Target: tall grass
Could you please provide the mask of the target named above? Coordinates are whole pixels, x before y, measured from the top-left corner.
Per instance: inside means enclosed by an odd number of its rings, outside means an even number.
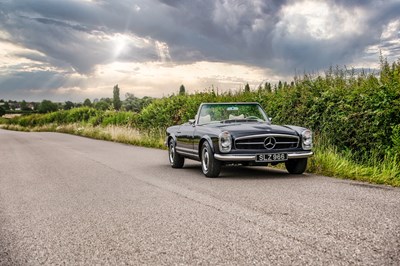
[[[325,138],[321,137],[316,139],[316,142],[314,146],[314,155],[309,162],[307,171],[317,174],[347,179],[350,179],[369,182],[371,183],[384,184],[395,186],[400,186],[400,158],[398,154],[386,155],[383,159],[379,160],[374,155],[368,160],[359,161],[357,156],[350,151],[340,151]]]
[[[65,124],[61,125],[53,124],[41,125],[43,126],[27,127],[18,125],[8,124],[0,125],[0,128],[17,131],[34,132],[57,132],[70,134],[92,138],[102,140],[112,141],[134,145],[139,146],[150,147],[162,149],[167,149],[164,145],[165,135],[164,131],[158,130],[154,130],[140,131],[128,126],[121,126],[111,125],[103,127],[104,126],[94,126],[89,124],[75,123],[70,124]]]

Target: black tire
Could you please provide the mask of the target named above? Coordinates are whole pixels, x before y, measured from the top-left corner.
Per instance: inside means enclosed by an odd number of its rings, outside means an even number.
[[[172,168],[181,168],[183,167],[185,158],[176,152],[174,140],[170,140],[169,145],[168,156],[170,164]]]
[[[201,163],[203,174],[207,177],[218,177],[220,173],[221,169],[221,162],[215,159],[211,148],[208,142],[206,141],[205,141],[202,146],[201,151]]]
[[[291,174],[303,174],[307,167],[307,158],[301,158],[299,159],[292,159],[285,162],[285,164],[287,171]]]

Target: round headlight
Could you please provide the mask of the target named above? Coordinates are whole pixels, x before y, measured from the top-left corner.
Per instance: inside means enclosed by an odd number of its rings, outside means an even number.
[[[312,140],[312,133],[311,131],[307,129],[302,132],[302,148],[305,150],[309,150],[311,149],[313,145]]]
[[[230,151],[232,147],[232,139],[230,133],[227,131],[225,131],[219,134],[219,147],[220,151],[225,153],[230,152]]]

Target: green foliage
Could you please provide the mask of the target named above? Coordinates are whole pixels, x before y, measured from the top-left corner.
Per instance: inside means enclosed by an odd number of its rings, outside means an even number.
[[[268,82],[264,87],[260,86],[257,91],[229,92],[216,95],[214,91],[205,92],[186,95],[174,95],[168,98],[158,99],[142,110],[139,116],[139,125],[144,128],[163,128],[185,122],[194,117],[200,102],[219,102],[223,101],[234,102],[238,101],[243,102],[255,101],[261,103],[276,124],[292,124],[310,128],[318,134],[326,136],[339,152],[353,151],[355,160],[367,161],[372,155],[383,159],[385,155],[395,147],[399,147],[393,136],[399,136],[400,112],[400,62],[394,63],[390,66],[387,62],[383,60],[380,76],[376,76],[374,73],[366,74],[362,72],[356,75],[354,70],[332,68],[323,76],[314,77],[309,75],[299,78],[289,84],[280,82],[274,91],[271,86]]]
[[[75,108],[68,111],[64,121],[63,122],[67,123],[84,122],[88,122],[91,117],[94,117],[98,115],[99,111],[95,109],[87,107],[83,107],[79,108]]]
[[[6,112],[4,108],[0,106],[0,117],[4,115]]]
[[[103,119],[102,120],[101,125],[105,126],[112,125],[126,125],[131,126],[135,125],[137,118],[137,114],[130,112],[117,112],[119,113],[112,112],[108,112],[103,115]]]
[[[83,105],[84,106],[88,107],[92,107],[92,101],[91,103],[90,98],[89,100],[88,98],[84,100]]]
[[[25,100],[23,100],[22,102],[21,100],[20,107],[22,111],[30,111],[30,107],[29,109]]]
[[[94,107],[95,109],[104,111],[110,109],[111,103],[111,101],[104,100],[100,100],[100,101],[94,104]]]
[[[58,106],[57,104],[52,102],[48,100],[43,100],[40,104],[38,108],[38,112],[41,113],[46,113],[53,112],[58,110]]]
[[[115,110],[119,111],[121,107],[122,104],[120,98],[120,90],[118,86],[118,84],[114,86],[113,91],[113,105]]]
[[[149,105],[153,100],[153,98],[145,96],[146,97],[141,98],[135,97],[134,94],[130,93],[126,93],[125,97],[126,97],[124,101],[122,103],[122,109],[126,111],[132,111],[138,113],[145,107]]]
[[[315,172],[355,178],[359,174],[365,180],[395,184],[400,184],[400,61],[390,64],[381,58],[381,70],[378,74],[361,72],[357,74],[351,69],[330,68],[323,76],[305,75],[289,83],[281,82],[273,86],[269,83],[261,84],[256,91],[248,89],[231,92],[219,93],[212,90],[190,94],[180,94],[158,99],[150,99],[140,106],[136,97],[128,95],[123,109],[136,112],[124,112],[106,111],[108,107],[97,108],[99,103],[111,104],[111,100],[97,102],[95,108],[84,107],[40,115],[24,116],[8,120],[7,124],[29,127],[51,124],[83,123],[94,126],[106,126],[110,125],[134,127],[144,132],[151,131],[164,132],[166,127],[186,122],[194,118],[200,104],[208,102],[259,102],[265,109],[275,124],[291,124],[311,128],[317,136],[326,140],[322,143],[317,143],[316,150],[323,155],[316,157],[310,169]],[[365,168],[360,163],[370,168]]]
[[[323,138],[318,138],[314,149],[315,155],[309,159],[308,171],[318,174],[324,175],[370,182],[374,183],[391,185],[394,186],[400,186],[400,162],[396,156],[385,156],[384,160],[374,158],[370,158],[368,165],[357,163],[353,153],[351,151],[341,152],[327,140]]]
[[[393,127],[391,139],[392,141],[392,148],[393,154],[397,154],[395,155],[400,156],[400,125],[397,125],[393,126]]]
[[[247,93],[251,92],[250,91],[250,87],[248,83],[245,85],[244,91]]]
[[[182,84],[179,89],[179,95],[185,95],[186,91],[185,88],[186,87]]]
[[[65,110],[69,110],[73,108],[74,108],[74,103],[70,101],[66,101],[63,108]]]

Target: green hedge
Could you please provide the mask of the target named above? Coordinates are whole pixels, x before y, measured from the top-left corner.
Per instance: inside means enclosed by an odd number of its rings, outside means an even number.
[[[399,151],[400,135],[400,61],[389,65],[386,61],[382,61],[380,74],[372,73],[365,73],[355,74],[353,70],[331,69],[323,76],[314,77],[307,75],[300,79],[298,78],[290,84],[285,84],[272,91],[261,88],[248,92],[241,91],[233,93],[229,92],[216,95],[214,91],[204,92],[187,95],[178,95],[156,100],[139,113],[138,126],[145,128],[165,128],[171,125],[183,123],[194,117],[200,103],[205,102],[241,101],[245,102],[254,101],[259,102],[273,119],[273,123],[284,124],[291,124],[307,127],[326,138],[341,151],[350,151],[361,157],[368,158],[369,156],[382,157],[387,154]]]

